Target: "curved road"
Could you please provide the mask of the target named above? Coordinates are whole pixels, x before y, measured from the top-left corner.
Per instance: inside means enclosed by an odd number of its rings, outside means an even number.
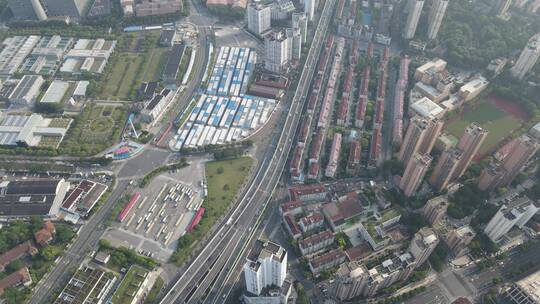
[[[127,177],[117,176],[117,185],[105,203],[90,219],[84,226],[82,226],[77,237],[72,244],[66,251],[64,255],[59,258],[51,271],[45,275],[35,288],[34,288],[30,304],[38,304],[43,303],[52,296],[53,292],[59,290],[69,277],[69,271],[80,266],[86,255],[91,251],[95,249],[99,240],[107,228],[102,223],[109,217],[116,202],[121,196],[125,194],[129,184],[129,180]],[[194,23],[200,26],[199,31],[199,49],[193,72],[193,79],[189,83],[179,101],[182,105],[187,104],[195,93],[202,80],[208,59],[208,43],[207,38],[210,33],[209,28],[212,21],[198,13],[200,4],[192,2],[190,6],[196,8],[197,12],[192,19]],[[129,166],[137,166],[138,159],[142,152],[136,157],[126,161],[122,167]]]

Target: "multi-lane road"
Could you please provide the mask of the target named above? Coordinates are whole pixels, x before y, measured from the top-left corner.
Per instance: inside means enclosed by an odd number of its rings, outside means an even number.
[[[319,56],[332,14],[335,0],[331,0],[326,3],[294,97],[280,133],[274,139],[263,159],[258,162],[259,167],[234,209],[230,213],[227,221],[210,240],[185,272],[179,278],[163,299],[161,303],[195,303],[200,302],[219,303],[230,294],[230,288],[237,277],[236,268],[254,236],[257,227],[260,222],[262,213],[279,181],[292,145],[292,140],[297,129],[304,103],[313,75],[317,60]],[[107,201],[80,230],[76,239],[46,276],[34,290],[30,303],[41,303],[61,287],[68,275],[68,271],[80,265],[86,253],[94,248],[107,227],[101,225],[112,211],[115,202],[125,193],[129,183],[129,179],[118,177],[118,183]],[[189,101],[201,81],[207,59],[207,38],[210,33],[210,22],[199,13],[200,5],[191,1],[192,5],[198,11],[194,21],[199,27],[200,55],[195,66],[194,79],[186,89],[183,102]],[[137,159],[127,161],[125,166],[136,165]],[[215,284],[218,279],[222,279],[229,284]]]
[[[106,227],[101,225],[109,216],[112,211],[114,204],[121,196],[125,191],[129,184],[129,180],[120,180],[109,197],[108,201],[100,208],[80,230],[78,236],[72,245],[66,250],[65,254],[58,259],[54,267],[45,277],[41,279],[39,283],[34,290],[29,304],[40,304],[46,302],[54,291],[61,287],[61,285],[69,274],[69,270],[79,266],[88,252],[92,250],[97,243],[104,232]]]
[[[169,288],[161,303],[165,304],[174,303],[222,303],[230,295],[231,287],[238,276],[238,267],[243,263],[242,258],[253,240],[264,211],[278,183],[285,166],[302,113],[305,101],[328,28],[336,0],[327,0],[324,8],[293,98],[281,129],[270,145],[265,155],[258,163],[258,168],[233,209],[227,216],[227,221],[217,231],[191,263],[187,269]]]
[[[31,299],[29,303],[34,304],[39,304],[50,298],[53,292],[59,289],[66,280],[69,275],[69,270],[76,268],[81,264],[86,254],[94,249],[106,229],[102,223],[109,217],[116,201],[125,193],[129,185],[129,180],[136,177],[132,176],[125,170],[125,176],[122,176],[124,171],[120,169],[117,175],[118,183],[106,202],[90,219],[80,230],[77,237],[73,243],[66,251],[64,255],[58,259],[54,267],[40,282],[35,288]],[[192,76],[193,80],[189,82],[184,92],[179,98],[179,102],[183,106],[189,102],[192,96],[201,83],[208,58],[208,43],[207,38],[210,33],[209,25],[213,21],[198,12],[201,8],[197,1],[192,1],[190,6],[196,8],[196,13],[192,18],[192,22],[198,26],[199,32],[199,46]],[[121,167],[126,167],[139,166],[141,159],[144,159],[142,154],[137,157],[129,160]],[[141,172],[137,175],[143,176],[146,172]],[[151,149],[145,149],[151,154]],[[162,162],[166,162],[166,155]],[[150,170],[153,168],[144,168]]]

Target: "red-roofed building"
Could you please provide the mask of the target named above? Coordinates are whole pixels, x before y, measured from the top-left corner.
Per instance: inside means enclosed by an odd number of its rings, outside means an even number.
[[[355,192],[351,192],[337,202],[326,203],[323,207],[322,213],[329,223],[333,231],[341,231],[345,223],[349,220],[361,214],[364,210],[361,204],[358,194]]]
[[[381,129],[377,128],[373,130],[372,139],[371,139],[369,159],[368,165],[372,167],[376,167],[380,162],[382,160],[381,155],[382,138]]]
[[[289,192],[291,200],[296,201],[306,202],[317,201],[326,201],[327,190],[323,185],[319,184],[312,184],[310,185],[300,185],[293,187],[289,188]]]
[[[349,175],[356,175],[358,172],[360,166],[361,156],[361,147],[359,141],[355,140],[354,140],[352,141],[351,141],[348,158],[347,164],[346,171]]]
[[[318,91],[317,93],[315,89],[310,95],[308,102],[307,113],[312,113],[316,106],[318,99]]]
[[[496,151],[493,156],[494,156],[495,159],[502,162],[510,153],[514,147],[515,146],[517,145],[517,139],[512,139]]]
[[[303,154],[304,150],[303,146],[297,145],[294,151],[293,157],[290,164],[290,169],[291,177],[295,180],[300,180],[302,175],[303,167]]]
[[[323,226],[324,222],[324,218],[322,214],[317,212],[301,218],[299,222],[299,225],[303,233],[304,232],[305,233],[309,231]]]
[[[347,124],[348,113],[349,107],[349,99],[348,95],[343,95],[340,103],[339,104],[337,114],[337,119],[336,124],[339,126],[346,126]]]
[[[38,231],[34,234],[34,238],[37,244],[38,244],[42,247],[45,247],[49,245],[50,241],[52,241],[56,232],[55,227],[53,223],[49,221],[45,221],[43,225],[43,228]]]
[[[62,204],[61,209],[64,213],[86,217],[88,216],[93,208],[106,191],[108,187],[107,185],[88,180],[82,180],[81,182],[68,192]]]
[[[298,239],[302,236],[300,228],[292,215],[286,215],[283,217],[285,226],[288,231],[293,239],[297,240]]]
[[[311,121],[312,120],[310,114],[303,119],[302,123],[298,137],[298,144],[304,145],[307,141],[310,129]]]
[[[333,233],[328,230],[323,231],[323,232],[310,236],[299,241],[298,245],[302,255],[306,255],[314,253],[323,249],[333,244],[335,239]]]
[[[316,274],[322,271],[338,266],[346,260],[346,255],[343,250],[339,249],[333,250],[313,258],[309,262],[309,266],[312,273]]]
[[[0,280],[0,296],[2,296],[7,288],[15,287],[20,285],[27,286],[31,285],[32,281],[31,276],[27,267],[23,267],[17,271],[7,276]]]
[[[0,255],[0,271],[4,271],[5,267],[10,263],[27,255],[33,256],[37,254],[38,250],[31,241],[26,241],[16,246],[10,250]]]
[[[298,214],[302,212],[302,203],[298,201],[290,201],[285,203],[281,204],[280,208],[280,212],[282,216],[289,215],[294,215]]]
[[[324,141],[325,137],[324,133],[320,128],[316,133],[312,140],[311,147],[309,155],[309,162],[312,163],[318,163],[319,161],[321,151]]]
[[[306,177],[308,178],[306,179],[317,179],[319,175],[319,172],[320,166],[318,162],[314,162],[309,164],[308,173]]]
[[[327,166],[325,172],[325,176],[331,178],[335,177],[336,172],[339,164],[339,159],[341,152],[342,137],[341,133],[336,132],[334,135],[331,147],[331,150]]]
[[[347,256],[350,261],[356,261],[365,258],[369,256],[373,253],[373,251],[370,246],[366,243],[365,242],[355,247],[350,248],[345,251]]]

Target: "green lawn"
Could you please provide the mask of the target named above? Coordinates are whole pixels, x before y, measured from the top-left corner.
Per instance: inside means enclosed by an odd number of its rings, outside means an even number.
[[[148,273],[148,270],[134,264],[129,270],[122,281],[120,285],[114,294],[113,293],[112,302],[114,304],[124,304],[131,303],[134,297],[133,296],[137,291],[144,280]]]
[[[158,81],[161,79],[162,73],[167,61],[169,52],[167,48],[156,48],[151,50],[149,56],[148,65],[146,69],[146,73],[144,77],[145,81]]]
[[[243,157],[237,159],[218,161],[214,161],[206,163],[205,172],[208,183],[208,196],[204,201],[202,206],[206,209],[201,221],[194,231],[185,235],[180,238],[177,249],[171,258],[171,261],[180,266],[188,257],[192,248],[210,229],[215,224],[217,220],[226,210],[248,175],[254,159],[247,157]]]
[[[68,132],[67,136],[60,145],[60,153],[78,156],[88,156],[96,154],[104,150],[118,141],[124,123],[127,117],[127,108],[120,106],[106,106],[90,104],[85,107],[83,112],[76,118]]]
[[[203,207],[206,208],[205,214],[210,217],[214,216],[218,217],[224,212],[240,187],[243,183],[248,173],[253,161],[251,158],[247,157],[237,159],[233,160],[215,161],[207,163],[205,170],[208,183],[208,198],[203,202]]]
[[[157,298],[160,292],[164,285],[164,281],[163,280],[161,277],[158,277],[154,283],[154,284],[152,288],[148,294],[144,302],[144,304],[151,304],[156,303]]]
[[[118,99],[124,100],[133,98],[134,91],[137,89],[143,76],[140,70],[144,68],[146,54],[124,53],[119,55],[114,61],[110,73],[106,76],[102,91],[99,98],[116,100]]]
[[[109,61],[106,73],[102,79],[101,91],[99,95],[100,99],[121,100],[134,100],[136,96],[136,91],[143,80],[152,81],[157,81],[161,78],[161,73],[166,63],[168,48],[158,48],[157,45],[160,35],[160,31],[150,31],[152,32],[129,33],[122,36],[118,41],[118,48],[119,52]]]
[[[475,122],[479,123],[484,128],[490,132],[482,145],[479,152],[482,153],[486,153],[491,148],[521,126],[522,121],[498,108],[494,104],[487,102],[483,102],[473,109],[465,113],[458,119],[451,122],[445,126],[445,131],[458,138],[460,138],[466,128],[470,123]]]

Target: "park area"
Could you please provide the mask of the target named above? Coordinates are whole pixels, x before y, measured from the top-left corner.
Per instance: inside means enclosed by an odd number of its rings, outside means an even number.
[[[81,114],[76,118],[66,137],[60,146],[62,154],[67,154],[77,156],[90,156],[101,152],[111,146],[119,140],[125,122],[127,118],[127,108],[123,106],[88,104]]]
[[[177,249],[170,260],[179,266],[186,260],[195,244],[207,233],[220,217],[224,214],[248,176],[254,159],[247,157],[242,157],[236,159],[208,162],[205,167],[205,174],[207,179],[208,195],[201,206],[206,209],[204,215],[196,228],[190,233],[186,234],[179,239]]]
[[[145,32],[124,34],[119,42],[118,51],[111,59],[104,74],[98,96],[99,99],[113,100],[134,100],[136,96],[136,92],[140,84],[144,81],[159,81],[168,56],[168,48],[158,47],[158,42],[160,35],[160,31]]]
[[[445,126],[445,131],[459,139],[467,126],[474,122],[478,123],[481,127],[489,131],[488,136],[480,148],[479,152],[482,157],[496,149],[498,144],[522,126],[528,119],[527,113],[518,105],[510,101],[501,99],[494,96],[489,96],[481,100],[470,108],[464,109],[462,113],[454,119],[450,119]]]

